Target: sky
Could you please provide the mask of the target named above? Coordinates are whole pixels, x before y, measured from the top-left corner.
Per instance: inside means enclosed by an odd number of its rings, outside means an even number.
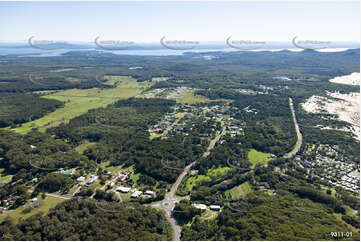
[[[296,36],[303,39],[334,41],[360,41],[360,3],[356,1],[346,1],[320,2],[316,0],[304,2],[286,1],[276,2],[271,1],[211,2],[91,2],[6,2],[0,1],[0,41],[26,41],[32,36],[40,40],[75,41],[93,42],[96,37],[100,35],[102,40],[113,40],[143,42],[158,42],[165,35],[167,39],[197,41],[223,41],[230,36],[235,39],[261,41],[288,41]]]

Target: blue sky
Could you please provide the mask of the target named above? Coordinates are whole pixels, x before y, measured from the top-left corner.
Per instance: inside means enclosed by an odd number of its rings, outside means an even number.
[[[0,2],[0,41],[25,41],[31,36],[44,40],[86,41],[91,42],[99,35],[104,39],[143,42],[158,42],[161,37],[165,35],[169,39],[204,41],[223,41],[230,35],[242,40],[288,41],[295,36],[305,39],[340,41],[360,41],[360,2],[341,1],[325,2],[312,1],[302,2],[243,1],[241,2]]]

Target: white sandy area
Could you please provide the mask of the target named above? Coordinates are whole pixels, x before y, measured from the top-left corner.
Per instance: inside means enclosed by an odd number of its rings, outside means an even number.
[[[339,99],[341,100],[335,100],[324,97],[318,96],[311,96],[305,103],[301,104],[305,111],[313,113],[326,113],[338,115],[338,120],[344,121],[350,123],[353,127],[350,129],[345,128],[341,130],[350,131],[356,135],[358,140],[360,140],[360,93],[356,93],[342,94],[337,92],[333,93],[327,92],[328,96]],[[320,127],[323,129],[335,129],[330,127]]]
[[[342,76],[336,77],[334,78],[329,80],[330,82],[342,84],[353,85],[360,85],[361,75],[361,74],[356,72],[349,75]]]

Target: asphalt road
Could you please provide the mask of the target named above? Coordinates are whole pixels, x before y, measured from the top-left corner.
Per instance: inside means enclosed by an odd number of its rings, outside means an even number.
[[[297,141],[295,146],[292,150],[292,151],[284,155],[284,158],[290,158],[295,155],[300,150],[302,143],[302,135],[299,129],[299,125],[298,125],[294,109],[293,102],[291,98],[289,98],[289,103],[292,114],[294,124],[297,136]]]
[[[166,216],[172,227],[173,231],[173,238],[176,242],[180,240],[181,231],[180,227],[176,221],[171,215],[173,210],[175,206],[180,200],[185,198],[179,198],[175,197],[175,194],[181,182],[184,177],[189,171],[191,167],[196,163],[192,161],[192,163],[186,166],[173,185],[169,193],[167,193],[164,199],[159,203],[153,204],[152,207],[157,208],[159,208],[165,211]],[[212,141],[211,139],[209,146],[207,147],[207,151],[203,152],[203,157],[207,157],[210,153],[210,150],[214,148],[215,145],[221,137],[225,134],[226,130],[224,127],[220,135],[216,136]]]

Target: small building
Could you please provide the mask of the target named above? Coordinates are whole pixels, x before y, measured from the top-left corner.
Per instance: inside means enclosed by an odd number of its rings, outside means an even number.
[[[207,208],[208,207],[204,204],[193,204],[194,207],[201,210],[206,210]]]
[[[194,176],[198,174],[198,170],[191,170],[190,173],[191,176]]]
[[[143,193],[140,191],[136,191],[138,190],[134,191],[131,195],[131,198],[137,198]]]
[[[144,194],[149,196],[153,196],[154,194],[154,192],[149,190],[147,190],[147,192],[146,190]]]
[[[115,190],[118,191],[119,191],[123,193],[127,193],[131,191],[131,188],[125,187],[119,187]]]
[[[215,211],[219,211],[221,207],[220,205],[210,205],[210,209]]]
[[[93,184],[98,178],[98,176],[91,176],[91,178],[86,184],[86,186],[89,186]]]
[[[118,181],[123,182],[127,179],[127,175],[123,174],[119,176]]]
[[[80,182],[84,182],[85,181],[85,177],[83,176],[81,176],[77,178],[77,181]]]

